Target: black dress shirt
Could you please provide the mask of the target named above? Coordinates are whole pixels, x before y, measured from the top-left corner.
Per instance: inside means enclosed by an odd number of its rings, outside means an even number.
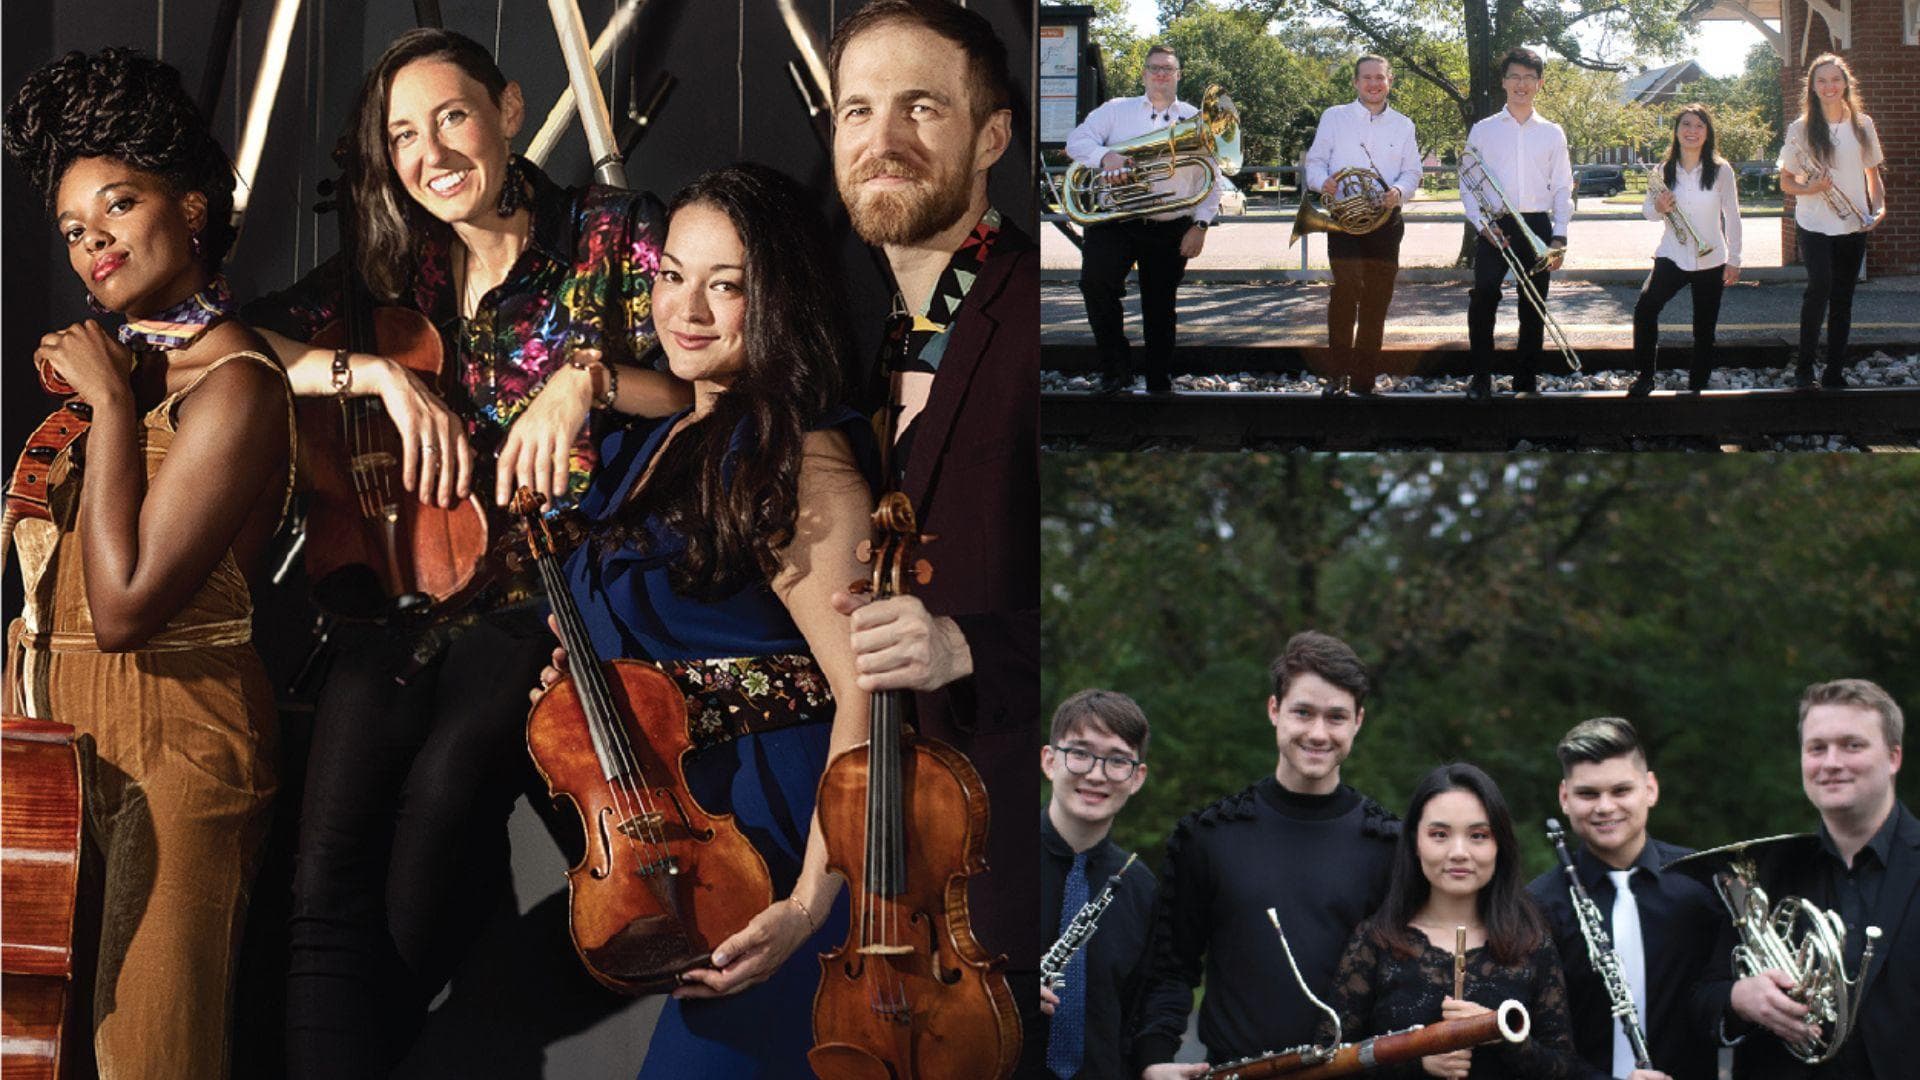
[[[1145,977],[1147,935],[1156,886],[1155,877],[1141,859],[1128,866],[1092,937],[1086,942],[1085,1054],[1078,1077],[1088,1080],[1107,1080],[1131,1075],[1127,1060],[1131,1033],[1131,1014]],[[1043,810],[1041,814],[1041,866],[1042,926],[1049,946],[1058,937],[1065,879],[1075,855]],[[1126,863],[1128,853],[1106,838],[1088,851],[1089,900],[1097,898],[1111,876]],[[1040,1053],[1022,1055],[1028,1064],[1043,1061],[1048,1032],[1045,1024],[1034,1034]],[[1023,1067],[1022,1076],[1052,1076],[1041,1066],[1036,1072],[1030,1065]]]
[[[1639,913],[1645,965],[1647,1015],[1640,1018],[1653,1066],[1678,1080],[1713,1080],[1717,1075],[1718,1021],[1730,998],[1731,978],[1727,958],[1715,952],[1721,929],[1727,920],[1722,903],[1709,886],[1681,872],[1659,868],[1691,851],[1650,837],[1633,865],[1632,889]],[[1573,909],[1566,873],[1558,865],[1532,882],[1528,889],[1547,917],[1566,972],[1575,1048],[1595,1078],[1612,1076],[1615,1023],[1605,985],[1593,967]],[[1598,910],[1611,940],[1615,889],[1606,866],[1582,844],[1574,854],[1575,870]]]

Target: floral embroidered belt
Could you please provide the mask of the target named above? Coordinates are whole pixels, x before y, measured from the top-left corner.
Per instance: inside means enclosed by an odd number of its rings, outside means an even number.
[[[762,656],[658,661],[657,665],[681,688],[686,700],[690,739],[698,750],[741,736],[811,723],[831,721],[834,699],[827,680],[812,656],[803,652]]]

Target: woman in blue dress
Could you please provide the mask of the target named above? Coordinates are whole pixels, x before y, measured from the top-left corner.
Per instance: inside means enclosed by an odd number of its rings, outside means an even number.
[[[864,574],[853,552],[868,533],[877,454],[866,421],[841,405],[841,359],[846,353],[832,274],[816,272],[828,248],[809,202],[793,181],[769,168],[743,164],[706,175],[678,194],[673,202],[653,298],[655,322],[674,374],[694,386],[694,406],[665,420],[639,422],[603,442],[598,472],[582,503],[592,535],[566,562],[567,578],[600,656],[651,659],[680,681],[697,752],[688,758],[688,781],[702,806],[731,813],[769,864],[777,900],[714,951],[713,968],[690,971],[659,1018],[641,1077],[804,1076],[818,954],[844,939],[846,918],[840,879],[826,872],[826,849],[812,818],[816,784],[830,756],[866,738],[868,695],[857,688],[847,621],[828,604],[831,594]]]

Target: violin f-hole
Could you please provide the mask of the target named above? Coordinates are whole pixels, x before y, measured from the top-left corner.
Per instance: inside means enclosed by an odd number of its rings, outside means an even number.
[[[613,857],[611,836],[608,828],[607,819],[613,812],[611,807],[602,807],[596,818],[596,833],[599,843],[601,857],[597,864],[588,871],[594,879],[606,879],[611,871]]]

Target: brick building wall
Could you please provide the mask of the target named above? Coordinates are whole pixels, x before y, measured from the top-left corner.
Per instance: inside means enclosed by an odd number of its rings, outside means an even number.
[[[1827,50],[1846,56],[1859,81],[1859,89],[1880,136],[1886,160],[1881,169],[1891,212],[1875,231],[1868,244],[1867,271],[1870,276],[1920,273],[1920,46],[1903,44],[1900,0],[1852,0],[1850,47],[1842,50],[1830,37],[1827,23],[1802,0],[1782,0],[1783,36],[1789,53],[1781,73],[1787,123],[1800,114],[1807,61]],[[1783,263],[1794,264],[1799,259],[1792,213],[1794,198],[1786,197],[1787,210],[1781,219]]]

